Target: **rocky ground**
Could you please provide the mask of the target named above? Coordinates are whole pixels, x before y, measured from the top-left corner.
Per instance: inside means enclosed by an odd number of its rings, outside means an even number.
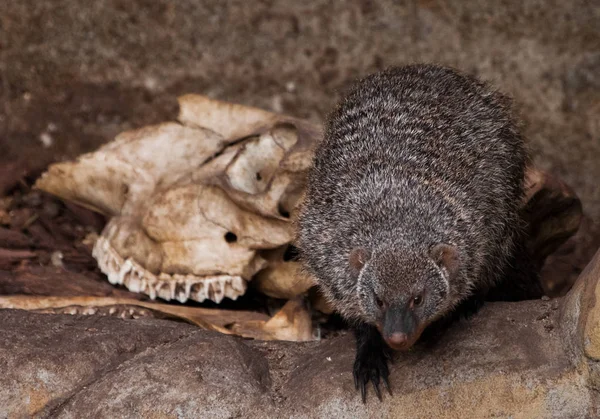
[[[581,197],[587,217],[577,238],[562,248],[546,275],[579,274],[599,244],[600,198],[600,35],[600,13],[594,1],[527,0],[522,2],[364,1],[235,1],[101,0],[97,2],[10,0],[0,3],[0,294],[134,296],[109,285],[96,269],[85,243],[86,235],[101,228],[105,220],[81,209],[29,191],[29,185],[50,162],[71,159],[108,141],[124,130],[175,118],[177,95],[192,92],[321,121],[350,80],[392,64],[429,60],[450,64],[489,80],[515,98],[536,163],[567,181]],[[585,386],[585,375],[575,368],[559,333],[558,301],[490,304],[481,315],[452,329],[437,346],[412,353],[397,360],[392,379],[395,397],[361,406],[350,376],[353,352],[350,335],[344,335],[309,344],[255,342],[217,335],[177,322],[34,314],[18,311],[0,311],[0,366],[0,417],[143,417],[330,416],[452,417],[462,408],[475,416],[593,417],[596,394]],[[509,337],[507,346],[498,345],[500,335]]]
[[[392,369],[391,383],[395,396],[384,395],[384,402],[379,402],[371,391],[365,406],[354,388],[350,371],[353,362],[352,337],[347,334],[317,343],[270,343],[233,338],[168,321],[156,320],[124,320],[108,318],[34,314],[8,310],[0,311],[0,363],[5,371],[0,378],[0,416],[7,417],[161,417],[263,418],[268,417],[504,417],[540,417],[573,418],[591,417],[598,413],[597,394],[587,387],[585,375],[575,370],[560,329],[559,306],[557,301],[489,304],[480,315],[453,328],[434,347],[420,348],[398,357]]]

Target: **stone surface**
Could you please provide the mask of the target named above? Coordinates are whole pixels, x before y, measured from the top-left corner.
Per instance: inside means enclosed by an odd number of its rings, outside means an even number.
[[[42,411],[51,412],[101,375],[113,369],[142,350],[178,339],[198,331],[195,327],[172,322],[161,321],[150,324],[121,322],[118,326],[104,318],[86,318],[32,314],[14,310],[1,310],[0,366],[3,372],[0,377],[0,417],[26,417]]]
[[[585,305],[591,306],[589,314],[586,318],[583,339],[583,346],[585,355],[593,361],[600,361],[600,288],[597,284],[600,280],[600,250],[594,259],[582,274],[582,278],[586,278],[586,283],[597,285],[592,288],[594,292],[588,291],[588,300]]]
[[[354,354],[352,335],[345,334],[318,342],[304,343],[251,341],[201,330],[185,324],[153,319],[136,320],[37,314],[14,310],[0,310],[0,364],[5,372],[0,378],[0,417],[174,417],[349,417],[464,417],[464,411],[475,417],[545,417],[570,418],[593,417],[598,407],[596,392],[587,386],[588,374],[581,374],[561,334],[559,300],[512,303],[491,303],[470,320],[457,323],[435,342],[419,345],[409,353],[398,353],[390,375],[394,397],[386,394],[380,403],[371,391],[365,406],[354,388],[351,372]]]
[[[572,359],[580,361],[575,363],[579,372],[588,382],[589,387],[595,390],[594,397],[600,396],[600,255],[599,249],[592,260],[584,270],[571,290],[565,297],[562,304],[560,321],[564,344]]]
[[[598,250],[592,260],[583,271],[575,285],[565,298],[562,311],[562,326],[566,337],[565,342],[570,344],[571,350],[579,355],[583,353],[587,359],[595,362],[600,361],[600,250]]]
[[[268,412],[271,404],[268,391],[271,383],[267,361],[259,353],[238,340],[226,338],[218,334],[196,333],[173,340],[167,344],[140,351],[133,359],[106,373],[71,398],[55,411],[58,417],[79,418],[83,415],[95,417],[208,417],[221,418],[244,417],[249,413],[256,411]]]

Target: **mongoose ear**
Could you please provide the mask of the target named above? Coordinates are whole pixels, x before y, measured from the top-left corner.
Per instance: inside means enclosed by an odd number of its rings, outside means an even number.
[[[458,271],[460,263],[459,252],[456,246],[451,245],[443,243],[439,243],[431,247],[430,251],[430,255],[436,264],[447,271],[450,278],[454,277]]]
[[[349,263],[351,268],[355,274],[359,274],[362,269],[371,256],[371,252],[367,249],[360,247],[351,250],[349,257]]]

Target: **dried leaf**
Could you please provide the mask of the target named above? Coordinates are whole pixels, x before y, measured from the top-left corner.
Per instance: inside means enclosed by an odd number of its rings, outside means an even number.
[[[540,266],[544,260],[579,229],[583,216],[581,202],[572,189],[563,182],[550,174],[534,168],[529,168],[526,173],[525,185],[524,212],[528,225],[530,239],[528,245],[529,250]]]
[[[312,323],[311,316],[303,298],[297,298],[287,302],[277,314],[268,321],[255,320],[237,323],[232,325],[231,330],[234,333],[246,337],[264,340],[310,341],[314,339],[312,333]]]

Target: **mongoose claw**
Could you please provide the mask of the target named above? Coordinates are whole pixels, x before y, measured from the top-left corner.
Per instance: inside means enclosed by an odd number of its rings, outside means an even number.
[[[382,401],[382,397],[381,392],[379,386],[379,379],[377,382],[372,380],[374,390],[379,400]],[[363,402],[364,404],[364,399]]]
[[[381,402],[382,396],[380,388],[381,381],[391,395],[390,385],[388,380],[389,374],[388,362],[391,360],[391,351],[383,341],[378,331],[372,326],[364,324],[355,329],[357,341],[357,351],[353,371],[354,381],[356,389],[360,391],[363,403],[365,403],[368,383],[371,382],[375,393]]]
[[[390,396],[393,396],[392,391],[390,386],[389,381],[387,376],[382,376],[382,381],[387,391]]]
[[[363,403],[366,402],[367,387],[369,382],[371,382],[376,395],[381,402],[382,396],[380,386],[381,381],[391,395],[391,392],[388,379],[389,375],[389,371],[387,363],[387,356],[382,353],[364,352],[361,354],[357,354],[353,372],[355,385],[356,389],[360,391]]]
[[[369,382],[371,382],[376,395],[381,402],[382,400],[382,396],[380,386],[381,381],[390,394],[391,394],[388,378],[389,372],[385,356],[381,357],[373,356],[373,354],[367,354],[367,356],[361,359],[357,358],[354,365],[354,379],[356,390],[360,389],[360,391],[363,403],[366,402],[367,387]]]

